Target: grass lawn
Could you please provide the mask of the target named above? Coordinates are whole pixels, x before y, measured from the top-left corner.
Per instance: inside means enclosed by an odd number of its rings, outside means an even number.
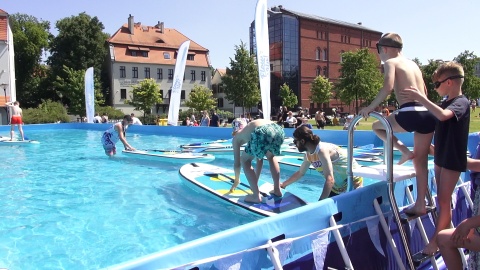
[[[470,126],[469,131],[470,133],[475,132],[479,132],[480,130],[480,116],[479,118],[480,109],[475,111],[475,112],[471,111],[470,122]],[[359,120],[359,125],[357,126],[357,130],[371,130],[372,123],[377,120],[375,118],[371,117],[370,117],[365,121],[364,119],[360,121]],[[325,129],[328,130],[343,130],[343,126],[326,126]],[[315,123],[314,119],[310,119],[309,122],[315,128],[313,129],[317,129]]]

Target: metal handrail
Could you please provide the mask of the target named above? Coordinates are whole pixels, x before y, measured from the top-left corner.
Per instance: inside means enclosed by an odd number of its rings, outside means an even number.
[[[404,247],[406,257],[411,269],[415,269],[412,256],[403,225],[401,223],[400,215],[394,193],[393,163],[393,144],[392,140],[393,134],[392,128],[389,122],[380,114],[376,112],[371,112],[369,115],[380,121],[385,128],[386,134],[386,141],[384,147],[386,169],[386,179],[388,187],[388,191],[389,199],[394,216],[397,223]],[[363,118],[361,115],[357,115],[350,124],[348,130],[348,134],[347,177],[348,178],[347,189],[350,192],[353,188],[353,171],[352,164],[354,143],[353,145],[354,136],[353,135],[356,124]]]

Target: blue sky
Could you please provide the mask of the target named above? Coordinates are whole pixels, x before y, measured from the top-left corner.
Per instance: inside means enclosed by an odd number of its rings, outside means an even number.
[[[97,16],[105,27],[105,32],[112,34],[120,28],[122,24],[127,23],[128,15],[132,14],[137,22],[147,25],[153,26],[159,21],[163,21],[166,28],[175,28],[194,41],[210,50],[210,59],[214,68],[225,68],[234,56],[234,48],[242,41],[249,45],[248,29],[254,18],[256,0],[143,0],[139,1],[113,0],[1,0],[0,8],[10,14],[23,13],[51,22],[52,32],[56,35],[55,24],[57,20],[84,12],[92,16]],[[353,23],[361,22],[366,27],[382,32],[396,32],[402,36],[404,43],[404,55],[409,58],[419,58],[422,63],[426,63],[430,59],[450,60],[465,50],[473,51],[480,57],[480,35],[478,34],[480,1],[468,0],[447,1],[443,0],[408,0],[398,1],[358,0],[323,1],[319,0],[275,1],[269,0],[267,6],[283,5],[287,9]]]

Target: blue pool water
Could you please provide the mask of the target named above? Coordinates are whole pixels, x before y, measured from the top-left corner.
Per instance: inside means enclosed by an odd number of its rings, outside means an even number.
[[[76,130],[40,130],[28,132],[27,137],[41,141],[41,145],[21,146],[0,146],[4,161],[0,165],[0,191],[2,210],[0,214],[0,268],[19,269],[98,269],[123,262],[259,219],[260,217],[245,210],[215,199],[201,191],[192,189],[177,175],[181,164],[146,161],[123,156],[120,152],[112,160],[106,156],[99,142],[102,131]],[[204,141],[209,139],[138,134],[128,134],[127,138],[132,146],[138,149],[172,149],[182,144]],[[288,190],[311,202],[318,200],[324,181],[316,174],[306,175],[300,182],[289,186]],[[215,160],[215,165],[229,167],[234,163],[231,157],[224,156]],[[293,171],[282,171],[281,176],[283,182]],[[263,174],[269,176],[269,169],[264,167]],[[123,148],[119,141],[119,151]]]

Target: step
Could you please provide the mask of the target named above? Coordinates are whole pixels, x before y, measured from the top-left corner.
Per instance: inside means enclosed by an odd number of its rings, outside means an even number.
[[[401,213],[400,211],[400,219],[401,223],[406,223],[411,220],[417,218],[421,217],[427,214],[432,213],[436,211],[436,207],[434,206],[426,206],[426,214],[421,215],[417,215],[411,216],[408,215],[402,211]]]
[[[421,265],[424,262],[435,256],[436,257],[439,253],[439,251],[432,255],[423,254],[421,250],[420,252],[416,253],[412,256],[412,260],[415,266],[417,267]]]
[[[375,165],[366,167],[362,167],[352,170],[354,176],[359,176],[367,178],[372,179],[387,181],[387,165],[383,164],[378,164],[380,165]],[[393,182],[397,182],[413,178],[416,176],[414,168],[409,166],[397,165],[393,165]]]

